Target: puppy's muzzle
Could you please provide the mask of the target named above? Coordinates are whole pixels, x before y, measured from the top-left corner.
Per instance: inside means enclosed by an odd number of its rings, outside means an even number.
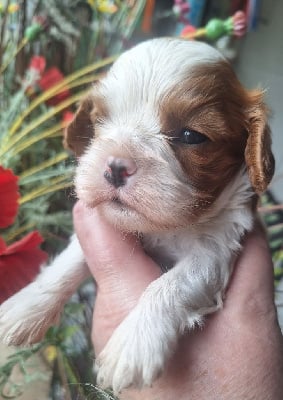
[[[110,184],[116,188],[120,187],[125,185],[130,177],[135,174],[137,170],[137,166],[134,160],[130,159],[121,158],[117,158],[109,155],[107,162],[106,168],[104,172],[104,177]]]

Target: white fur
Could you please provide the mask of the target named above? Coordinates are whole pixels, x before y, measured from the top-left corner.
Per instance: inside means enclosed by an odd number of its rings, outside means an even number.
[[[109,109],[111,117],[111,121],[115,121],[116,126],[127,126],[128,130],[132,127],[136,128],[139,121],[149,130],[154,129],[157,121],[156,114],[162,96],[173,86],[187,77],[190,69],[201,63],[209,63],[218,61],[224,59],[222,55],[212,47],[204,43],[198,42],[190,42],[188,47],[188,41],[183,40],[165,39],[162,38],[144,42],[134,47],[120,56],[107,75],[106,79],[102,80],[99,89],[103,97],[107,98],[107,105]],[[113,137],[112,131],[110,136]]]
[[[215,311],[222,306],[222,298],[231,273],[233,261],[241,247],[240,243],[244,233],[252,229],[253,217],[249,203],[253,193],[244,167],[213,204],[194,224],[186,223],[195,212],[190,200],[193,189],[187,176],[160,131],[158,108],[161,98],[188,74],[191,68],[201,63],[221,60],[222,56],[206,44],[167,39],[159,39],[142,44],[122,55],[96,90],[105,101],[109,111],[109,118],[99,122],[96,128],[96,136],[80,160],[75,183],[78,196],[90,206],[99,206],[109,220],[117,224],[120,229],[143,232],[144,247],[168,272],[148,286],[136,307],[117,329],[96,361],[98,383],[105,387],[112,386],[116,393],[131,385],[150,385],[162,370],[166,362],[174,351],[179,337],[184,331],[202,323],[204,315]],[[43,335],[48,326],[56,321],[66,300],[88,274],[78,241],[74,238],[67,249],[31,284],[4,303],[0,309],[0,337],[9,344],[23,344],[35,342]],[[137,173],[128,178],[127,185],[120,188],[110,187],[102,175],[109,156],[124,157],[134,159],[137,165]],[[123,207],[113,203],[113,197],[117,197],[124,203]]]
[[[0,310],[0,337],[5,343],[16,345],[29,344],[34,343],[42,339],[48,328],[58,322],[62,310],[64,305],[69,298],[75,291],[80,283],[89,276],[89,271],[84,261],[84,256],[76,235],[73,235],[72,239],[68,247],[58,256],[54,260],[51,265],[43,269],[35,281],[24,288],[1,305]]]

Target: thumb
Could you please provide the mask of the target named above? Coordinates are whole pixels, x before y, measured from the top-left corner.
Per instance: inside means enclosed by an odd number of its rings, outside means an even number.
[[[80,201],[75,205],[73,213],[75,228],[77,234],[86,258],[89,268],[97,283],[97,294],[93,320],[94,327],[92,335],[92,339],[96,350],[99,353],[111,336],[114,330],[135,306],[144,290],[151,282],[159,277],[161,273],[160,268],[154,263],[152,259],[145,254],[137,238],[133,235],[120,232],[111,225],[102,217],[97,209],[87,209]]]
[[[161,273],[159,267],[154,263],[152,259],[145,254],[137,237],[133,234],[122,232],[106,221],[100,213],[98,209],[89,209],[80,201],[75,205],[73,213],[75,228],[79,240],[84,252],[89,268],[97,283],[99,290],[108,292],[118,290],[122,293],[130,290],[136,293],[135,297],[139,297],[143,291],[151,281],[159,277]]]

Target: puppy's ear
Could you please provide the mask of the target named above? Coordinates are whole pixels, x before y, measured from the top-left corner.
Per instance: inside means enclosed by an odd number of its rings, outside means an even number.
[[[74,152],[76,156],[82,155],[85,149],[91,140],[94,136],[94,131],[93,120],[95,112],[94,109],[94,102],[92,97],[89,93],[85,98],[83,98],[72,122],[66,127],[64,134],[64,147],[68,148]]]
[[[275,161],[271,149],[271,134],[270,129],[267,123],[268,111],[263,101],[263,93],[260,91],[254,91],[249,93],[248,122],[248,137],[245,152],[245,158],[249,176],[252,185],[255,192],[259,194],[265,191],[274,174]]]

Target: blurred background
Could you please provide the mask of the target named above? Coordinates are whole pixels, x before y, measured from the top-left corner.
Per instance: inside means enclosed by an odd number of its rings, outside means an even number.
[[[259,86],[266,89],[266,100],[272,114],[270,121],[273,135],[273,149],[276,160],[276,174],[271,185],[271,189],[278,201],[283,202],[283,134],[282,130],[283,122],[283,29],[281,16],[283,15],[283,2],[279,0],[261,1],[260,13],[258,21],[257,29],[247,34],[240,44],[240,48],[236,63],[236,70],[240,79],[246,86],[251,88]]]
[[[273,134],[273,148],[276,160],[276,175],[269,189],[260,199],[259,210],[266,225],[274,266],[275,293],[281,325],[283,326],[283,215],[283,137],[281,133],[283,94],[283,29],[282,24],[283,0],[116,0],[0,0],[0,299],[0,303],[30,282],[37,274],[41,264],[65,247],[72,232],[71,208],[75,202],[71,184],[76,160],[63,146],[64,128],[72,120],[80,99],[94,81],[98,79],[122,51],[141,41],[158,36],[181,36],[189,40],[203,40],[218,48],[233,64],[240,79],[248,88],[260,87],[266,89],[266,99],[271,111],[270,122]],[[83,284],[66,305],[60,325],[50,329],[41,343],[28,349],[11,349],[0,344],[0,399],[13,398],[24,400],[113,399],[112,394],[96,387],[92,369],[94,355],[91,347],[90,328],[95,289],[92,281]]]

